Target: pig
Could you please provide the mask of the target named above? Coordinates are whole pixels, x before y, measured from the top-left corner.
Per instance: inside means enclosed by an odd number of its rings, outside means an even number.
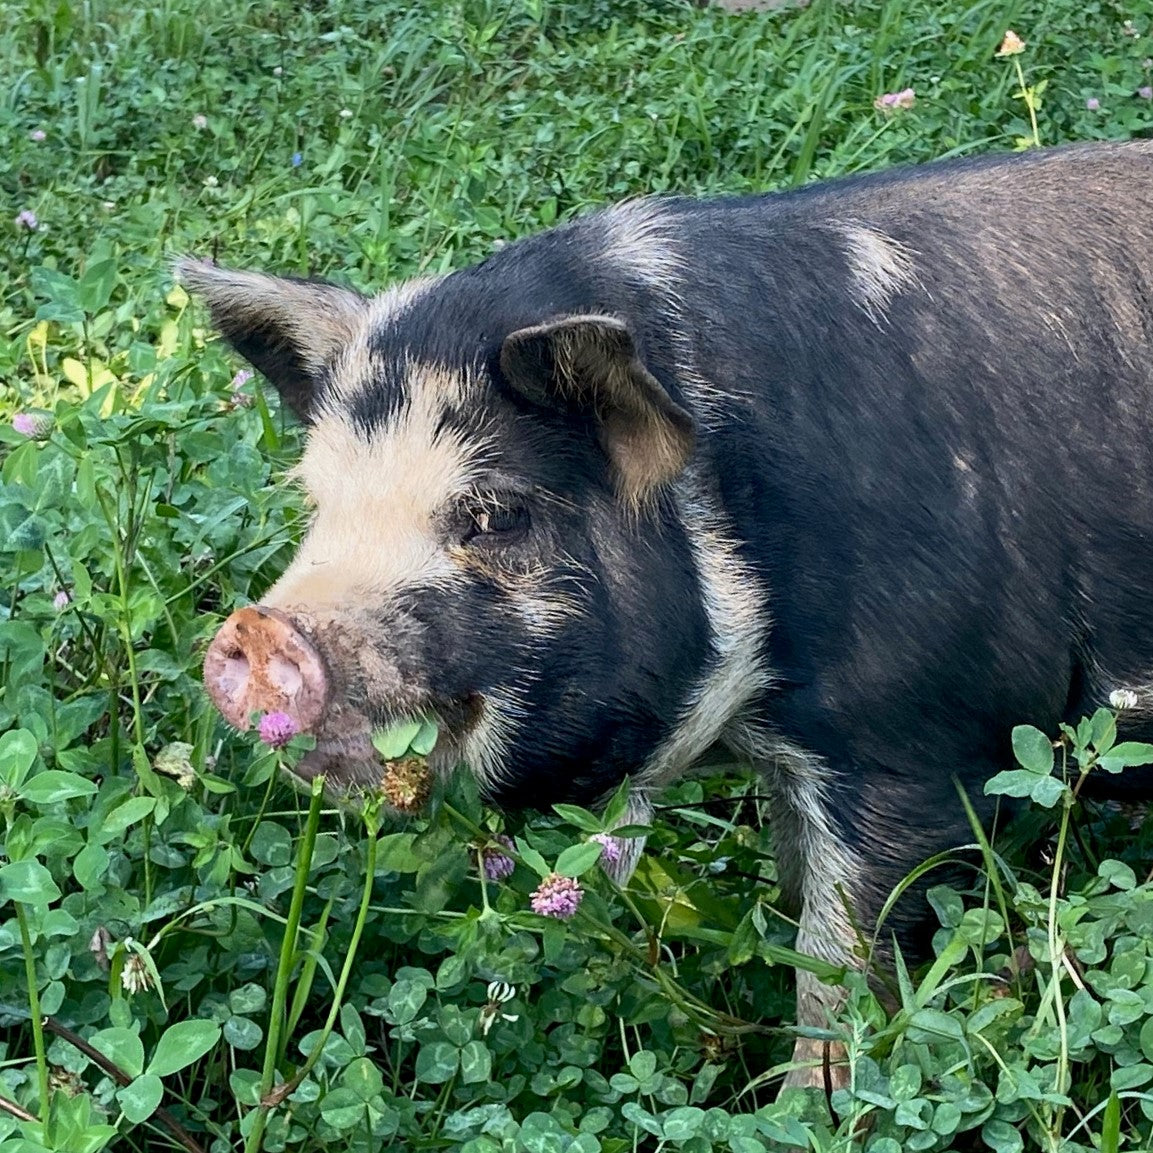
[[[308,431],[296,476],[313,513],[296,558],[264,598],[226,619],[204,659],[206,689],[228,723],[244,729],[254,711],[284,710],[317,739],[300,770],[355,788],[380,781],[370,732],[404,717],[434,716],[442,728],[429,762],[439,772],[465,762],[494,805],[542,809],[558,802],[594,804],[629,777],[632,821],[645,819],[649,797],[719,743],[764,774],[782,883],[799,916],[798,949],[838,965],[862,966],[860,945],[893,888],[924,858],[972,840],[958,786],[987,823],[994,814],[982,782],[1011,763],[1011,728],[1025,722],[1050,732],[1128,690],[1121,728],[1133,739],[1153,740],[1153,142],[1102,143],[938,163],[744,198],[639,198],[506,245],[474,267],[393,287],[372,298],[338,286],[184,261],[180,272],[227,341],[271,382]],[[797,1022],[827,1028],[844,992],[799,971]],[[821,1084],[840,1054],[801,1038],[788,1084]],[[924,900],[898,903],[880,939],[912,940],[925,919]],[[1140,793],[1151,783],[1138,769],[1114,783]]]

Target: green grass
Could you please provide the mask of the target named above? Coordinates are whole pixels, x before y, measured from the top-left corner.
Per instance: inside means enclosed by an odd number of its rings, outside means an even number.
[[[975,872],[933,892],[935,961],[899,979],[892,1018],[856,985],[842,1025],[855,1065],[851,1092],[773,1100],[792,1042],[791,924],[776,911],[776,870],[755,783],[723,765],[669,791],[632,890],[619,894],[577,846],[598,824],[577,812],[510,822],[519,863],[507,881],[481,883],[476,853],[505,824],[476,803],[465,778],[448,784],[424,816],[372,836],[372,821],[294,796],[276,773],[278,756],[224,730],[199,687],[199,656],[225,613],[264,590],[290,558],[298,515],[282,477],[300,438],[256,380],[231,389],[237,368],[169,275],[170,257],[185,251],[281,272],[329,275],[364,289],[470,262],[503,241],[620,197],[650,192],[746,192],[941,156],[1026,146],[1033,131],[1014,62],[993,55],[1010,26],[1028,42],[1020,62],[1043,142],[1136,135],[1153,127],[1151,12],[1109,3],[813,3],[807,10],[739,16],[660,2],[327,3],[171,1],[152,6],[34,0],[0,9],[0,417],[0,816],[0,1153],[112,1149],[463,1150],[467,1153],[818,1150],[1138,1150],[1153,1144],[1153,890],[1145,874],[1151,836],[1124,812],[1038,811]],[[565,851],[587,894],[569,925],[532,916],[528,894]],[[877,96],[914,87],[916,106],[887,115],[873,108]],[[52,422],[47,440],[28,439],[8,422],[37,412]],[[296,1080],[288,1097],[258,1106],[263,1092]]]

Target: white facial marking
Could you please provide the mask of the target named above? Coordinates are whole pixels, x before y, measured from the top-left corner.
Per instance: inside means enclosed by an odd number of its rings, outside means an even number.
[[[462,579],[465,573],[439,541],[435,520],[438,511],[473,484],[489,446],[474,436],[467,442],[441,423],[446,407],[466,403],[469,385],[463,375],[417,364],[407,374],[409,401],[388,426],[368,434],[354,427],[348,414],[340,409],[323,411],[310,431],[305,452],[294,473],[316,508],[313,523],[290,567],[263,602],[273,606],[308,605],[312,611],[380,602],[416,584],[442,585]]]
[[[332,375],[333,400],[338,404],[349,399],[371,385],[378,368],[372,349],[373,343],[381,334],[400,325],[405,312],[441,278],[425,277],[395,284],[367,302],[362,321],[354,337],[343,345]]]
[[[460,760],[466,765],[482,789],[493,787],[502,781],[506,761],[506,753],[518,727],[527,715],[528,710],[515,690],[490,690],[482,700],[480,716],[463,737],[460,746]]]

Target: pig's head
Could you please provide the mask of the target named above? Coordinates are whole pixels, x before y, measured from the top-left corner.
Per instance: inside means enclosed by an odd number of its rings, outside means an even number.
[[[351,789],[376,787],[382,775],[369,739],[373,730],[408,718],[433,717],[441,730],[429,763],[438,771],[467,763],[489,799],[506,806],[539,808],[561,801],[590,802],[653,760],[690,703],[712,645],[692,550],[670,489],[694,450],[693,422],[645,365],[627,324],[614,316],[517,303],[509,291],[481,291],[468,272],[400,288],[373,300],[328,284],[280,279],[186,261],[181,278],[205,300],[224,338],[269,379],[307,428],[306,449],[294,473],[313,516],[293,563],[258,604],[238,610],[224,623],[205,658],[208,693],[230,724],[246,729],[254,712],[285,711],[318,742],[299,770]]]

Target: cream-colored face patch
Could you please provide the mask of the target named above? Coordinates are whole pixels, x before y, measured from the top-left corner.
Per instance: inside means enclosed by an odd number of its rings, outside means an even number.
[[[354,336],[344,343],[333,366],[330,402],[343,403],[371,386],[379,366],[373,346],[376,335],[397,324],[409,308],[441,278],[437,277],[425,277],[396,284],[373,298],[366,306],[361,323]]]
[[[491,460],[491,445],[471,434],[467,442],[442,420],[447,410],[467,403],[471,382],[459,374],[427,365],[412,365],[406,375],[407,402],[387,426],[368,433],[354,427],[351,417],[337,408],[322,412],[311,430],[305,452],[294,473],[314,508],[313,523],[292,564],[263,602],[278,607],[305,605],[313,612],[371,604],[415,585],[447,585],[464,578],[465,572],[442,541],[437,529],[438,513],[468,491]]]

